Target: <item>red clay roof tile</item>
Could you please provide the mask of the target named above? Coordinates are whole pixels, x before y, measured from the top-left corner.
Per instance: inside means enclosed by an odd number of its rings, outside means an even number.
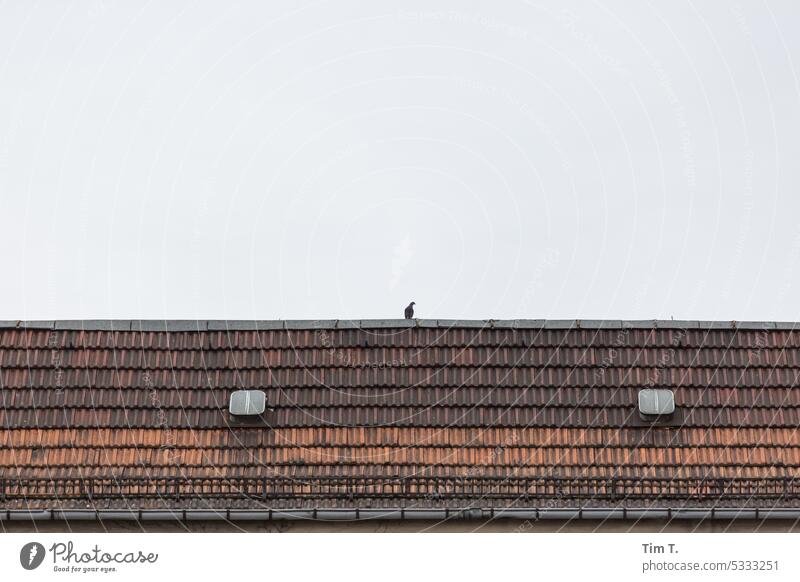
[[[240,323],[225,331],[204,331],[218,322],[200,322],[187,328],[115,322],[115,332],[77,324],[51,329],[0,328],[0,507],[155,507],[212,507],[463,506],[531,506],[654,505],[797,506],[800,502],[800,389],[800,329],[762,329],[688,322],[684,330],[673,322],[657,322],[650,328],[618,322],[582,330],[574,321],[566,328],[467,322],[462,327],[390,325],[361,329],[297,322]],[[674,425],[647,424],[635,410],[638,390],[650,385],[672,388],[680,414]],[[268,403],[267,426],[232,426],[226,409],[231,391],[244,388],[265,390]]]

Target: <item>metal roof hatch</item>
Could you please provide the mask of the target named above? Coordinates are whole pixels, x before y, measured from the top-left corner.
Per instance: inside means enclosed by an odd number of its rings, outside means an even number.
[[[646,388],[639,391],[638,396],[638,407],[641,415],[648,418],[669,416],[675,412],[675,402],[673,390],[662,388]]]
[[[264,413],[266,408],[266,393],[260,390],[239,390],[231,393],[229,404],[229,412],[233,415],[239,417],[256,417]]]
[[[267,399],[265,390],[255,389],[245,389],[243,390],[235,390],[230,395],[228,410],[228,419],[230,427],[247,427],[256,428],[260,427],[264,428],[269,426],[268,416],[273,410],[267,406]]]

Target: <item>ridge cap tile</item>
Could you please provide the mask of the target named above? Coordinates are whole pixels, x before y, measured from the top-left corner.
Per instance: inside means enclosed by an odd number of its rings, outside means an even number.
[[[706,320],[700,320],[696,322],[699,329],[721,330],[729,330],[734,329],[733,323],[730,321]]]
[[[450,319],[439,319],[437,320],[438,327],[449,328],[477,328],[490,327],[485,320],[472,320]]]
[[[700,329],[700,322],[689,320],[656,320],[654,323],[654,328],[659,329]],[[728,324],[729,327],[729,322],[722,322]]]
[[[16,327],[20,328],[29,329],[54,329],[55,324],[55,320],[19,320]]]
[[[207,329],[207,320],[162,320],[154,319],[152,320],[133,320],[131,324],[131,330],[143,332],[147,331],[182,332],[203,331]]]
[[[614,320],[592,319],[590,320],[580,320],[580,327],[584,329],[622,329],[622,320]]]
[[[208,320],[206,329],[209,331],[255,331],[264,328],[259,328],[258,322],[254,320]]]
[[[97,319],[95,320],[56,320],[54,329],[59,330],[94,331],[130,331],[133,322],[132,320],[112,319]]]
[[[338,320],[284,320],[283,325],[284,329],[291,330],[303,330],[326,329],[334,329]]]
[[[361,329],[401,328],[413,327],[417,320],[395,319],[369,319],[365,320],[361,320]]]
[[[263,330],[269,331],[274,330],[285,329],[285,322],[282,320],[253,320],[255,327],[253,328],[260,331]],[[246,320],[243,320],[243,324]]]
[[[748,330],[773,330],[777,328],[777,324],[774,322],[748,321],[741,321],[736,324],[737,329]]]
[[[547,329],[577,329],[579,326],[579,320],[566,320],[560,319],[558,320],[545,320],[545,325],[543,326]]]
[[[541,319],[504,319],[502,320],[491,320],[487,321],[487,327],[491,322],[491,327],[498,329],[544,329],[547,320]]]
[[[658,320],[622,320],[622,329],[654,329],[657,321]]]

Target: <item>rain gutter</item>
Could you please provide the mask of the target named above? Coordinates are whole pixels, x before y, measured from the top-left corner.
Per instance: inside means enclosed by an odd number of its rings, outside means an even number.
[[[483,520],[508,519],[536,521],[541,520],[639,520],[644,519],[689,520],[800,520],[800,508],[569,508],[521,508],[411,509],[397,508],[375,509],[321,509],[242,510],[236,509],[212,510],[89,510],[75,509],[7,510],[0,511],[0,521],[104,521],[111,520],[134,521],[348,521],[379,520]]]

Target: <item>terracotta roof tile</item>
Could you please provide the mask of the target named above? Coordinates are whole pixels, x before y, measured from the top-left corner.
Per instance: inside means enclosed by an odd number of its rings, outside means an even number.
[[[660,322],[486,322],[381,322],[55,322],[29,327],[23,322],[0,332],[0,508],[37,507],[213,507],[462,506],[562,506],[653,505],[797,506],[800,499],[800,330],[784,324],[735,324]],[[226,410],[231,391],[244,388],[265,390],[269,408],[262,426],[233,426]],[[638,390],[651,385],[672,388],[679,413],[672,424],[653,424],[641,419],[636,409]]]

